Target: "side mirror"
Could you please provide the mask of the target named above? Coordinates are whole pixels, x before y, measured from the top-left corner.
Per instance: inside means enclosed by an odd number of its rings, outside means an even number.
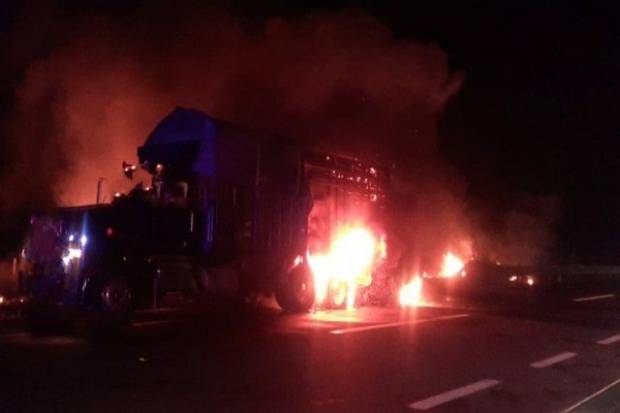
[[[136,170],[137,169],[136,165],[128,163],[124,160],[122,163],[123,172],[125,176],[129,179],[133,179],[133,174]]]

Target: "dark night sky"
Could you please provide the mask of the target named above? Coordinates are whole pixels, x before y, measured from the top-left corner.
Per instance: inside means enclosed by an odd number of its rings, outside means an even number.
[[[557,194],[561,200],[562,218],[557,228],[560,241],[556,247],[558,256],[574,256],[580,261],[620,262],[620,201],[618,194],[619,168],[616,139],[620,130],[617,120],[620,111],[618,70],[620,66],[619,28],[615,10],[602,6],[576,5],[570,2],[474,2],[456,7],[450,2],[411,2],[355,1],[293,2],[272,0],[258,4],[231,1],[224,4],[249,22],[276,15],[292,16],[314,10],[337,9],[348,7],[360,8],[379,18],[399,36],[439,42],[449,55],[455,68],[466,70],[466,80],[460,93],[449,105],[440,125],[440,150],[467,180],[470,209],[483,204],[489,211],[506,209],[524,194]],[[2,106],[5,112],[10,108],[11,90],[26,62],[51,46],[33,34],[33,43],[40,42],[22,62],[6,61],[8,70],[2,70]],[[122,15],[126,11],[140,6],[139,2],[94,1],[85,5],[74,0],[61,7],[67,13],[91,12]],[[6,6],[2,16],[3,37],[15,27],[17,6]]]

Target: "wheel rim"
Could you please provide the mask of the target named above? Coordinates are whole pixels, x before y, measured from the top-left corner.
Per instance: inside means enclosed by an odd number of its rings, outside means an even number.
[[[119,313],[126,312],[129,308],[131,300],[131,294],[128,287],[124,281],[112,281],[104,286],[101,293],[102,306],[104,311],[112,313]]]
[[[291,278],[292,286],[292,291],[296,301],[304,306],[311,305],[314,300],[313,284],[311,284],[311,280],[307,278],[303,272],[299,272],[294,274]]]
[[[307,282],[303,281],[299,281],[294,287],[294,294],[298,301],[303,302],[304,302],[309,299],[310,294],[309,289]]]

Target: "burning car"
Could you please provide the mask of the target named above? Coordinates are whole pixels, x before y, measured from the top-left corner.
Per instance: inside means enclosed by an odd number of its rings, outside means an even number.
[[[465,262],[452,254],[448,253],[444,257],[442,269],[436,277],[431,277],[426,281],[434,290],[439,291],[446,296],[488,298],[496,302],[501,301],[533,297],[544,285],[543,281],[535,268],[523,266],[502,265],[494,261],[482,259],[472,259]]]

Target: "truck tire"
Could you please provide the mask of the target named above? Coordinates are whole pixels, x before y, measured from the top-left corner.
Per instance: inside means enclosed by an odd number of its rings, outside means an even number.
[[[298,265],[288,272],[278,284],[276,291],[276,299],[281,308],[289,312],[307,312],[314,306],[315,297],[314,286],[310,270],[306,265]]]
[[[125,278],[114,278],[104,282],[100,292],[101,311],[107,316],[117,319],[124,319],[129,315],[132,305],[132,297],[131,290]]]

